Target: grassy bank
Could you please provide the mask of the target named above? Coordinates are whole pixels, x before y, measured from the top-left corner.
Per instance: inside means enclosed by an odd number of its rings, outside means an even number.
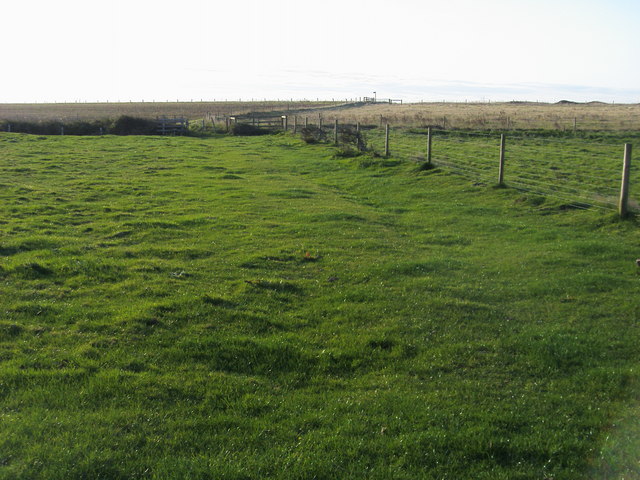
[[[566,210],[551,199],[541,202],[514,190],[482,185],[441,169],[417,172],[414,164],[394,159],[335,159],[329,146],[305,144],[287,135],[244,138],[52,137],[0,134],[0,283],[0,478],[350,478],[551,479],[616,478],[637,473],[638,344],[638,230],[634,221],[619,222],[613,214],[594,209]]]

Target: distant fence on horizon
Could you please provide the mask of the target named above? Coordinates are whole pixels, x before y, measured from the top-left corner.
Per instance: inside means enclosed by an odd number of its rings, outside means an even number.
[[[373,103],[371,104],[380,103],[385,103],[392,104],[396,103],[399,104],[403,104],[403,100],[401,99],[396,99],[386,98],[388,99],[373,97],[363,97],[362,100],[363,103]]]

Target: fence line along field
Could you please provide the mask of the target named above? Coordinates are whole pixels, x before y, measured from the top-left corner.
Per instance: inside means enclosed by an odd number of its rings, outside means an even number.
[[[332,142],[309,144],[288,132],[248,137],[215,134],[203,137],[30,135],[0,132],[0,479],[151,478],[532,479],[638,478],[640,370],[638,223],[595,208],[569,209],[561,202],[455,174],[448,168],[420,169],[408,156],[424,146],[425,134],[406,130],[399,139],[392,128],[389,159],[371,152],[347,157]],[[607,179],[614,169],[609,164],[609,139],[600,146],[533,138],[510,141],[523,165],[550,162],[558,155],[564,168]],[[471,158],[468,169],[480,172],[495,158],[495,136],[464,137],[449,133],[433,140],[433,163]],[[512,181],[507,144],[505,183]]]
[[[346,105],[329,109],[324,113],[325,121],[330,123],[337,119],[342,123],[359,123],[382,126],[387,122],[394,126],[438,126],[445,129],[520,130],[542,129],[559,130],[640,130],[640,104],[627,104],[581,103],[563,102],[554,104],[522,102],[488,103],[435,103],[371,104]],[[313,112],[308,113],[313,119]]]
[[[295,101],[281,102],[265,101],[243,102],[166,102],[27,104],[0,104],[0,121],[87,121],[118,117],[124,115],[146,118],[154,118],[164,116],[185,117],[191,120],[198,120],[204,118],[254,114],[262,115],[297,114],[302,122],[305,116],[314,124],[319,114],[328,125],[337,119],[342,123],[357,123],[382,126],[387,122],[394,126],[438,126],[445,129],[520,130],[542,129],[559,130],[640,130],[640,106],[636,104],[619,104],[558,102],[554,104],[522,102],[484,103],[371,103],[342,101]]]
[[[558,200],[565,203],[567,208],[593,208],[618,211],[625,149],[625,144],[639,143],[640,136],[639,132],[603,133],[598,135],[548,134],[541,132],[512,132],[506,135],[504,181],[508,186],[537,195]],[[500,158],[500,133],[452,131],[433,131],[432,136],[431,161],[435,165],[470,178],[478,185],[495,185],[498,181]],[[422,163],[426,161],[427,133],[426,129],[412,129],[399,128],[390,130],[389,147],[393,158]],[[640,210],[640,169],[631,161],[629,208],[636,211]],[[381,129],[365,130],[364,135],[369,148],[381,154],[385,147],[385,132]]]

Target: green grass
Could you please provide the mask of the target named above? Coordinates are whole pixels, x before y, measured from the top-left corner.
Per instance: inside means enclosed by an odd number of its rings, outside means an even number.
[[[568,210],[552,199],[540,201],[513,189],[481,185],[442,168],[418,173],[411,162],[375,158],[335,159],[331,147],[305,144],[287,135],[245,138],[49,137],[1,134],[0,143],[0,478],[22,479],[119,478],[322,478],[531,479],[638,478],[639,277],[637,224],[596,209]]]
[[[639,144],[640,136],[637,132],[579,132],[535,131],[506,132],[505,167],[505,181],[509,186],[536,195],[553,198],[567,205],[580,206],[586,205],[606,210],[617,210],[625,143]],[[435,164],[487,185],[497,182],[499,157],[500,132],[448,131],[433,131],[432,160]],[[390,142],[394,158],[408,160],[423,159],[426,153],[426,129],[393,129]],[[640,178],[638,169],[632,161],[630,208],[636,211],[640,210]],[[379,153],[384,151],[384,140],[381,128],[365,132],[370,148]]]

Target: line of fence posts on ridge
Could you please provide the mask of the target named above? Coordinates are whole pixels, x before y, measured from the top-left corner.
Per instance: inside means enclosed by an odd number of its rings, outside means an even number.
[[[626,217],[629,213],[629,187],[632,152],[632,144],[624,143],[623,167],[620,192],[617,211],[620,217]],[[500,137],[498,169],[498,186],[505,186],[505,169],[506,143],[506,134],[502,133]],[[426,155],[425,163],[431,166],[433,153],[432,146],[433,133],[431,127],[427,127]],[[389,123],[385,123],[384,157],[390,157],[390,132],[391,128]],[[339,124],[338,119],[334,119],[333,135],[334,139],[334,145],[338,145],[338,140]],[[282,115],[282,127],[286,132],[288,128],[287,115]],[[318,116],[318,128],[322,128],[322,117],[320,113]],[[294,127],[293,132],[296,134],[297,116],[294,116]],[[358,121],[356,124],[356,132],[360,132],[360,125]],[[308,117],[305,117],[304,126],[308,128]],[[574,130],[575,132],[577,122],[574,118]]]
[[[287,115],[281,115],[283,125],[280,125],[280,121],[271,119],[272,120],[258,119],[252,116],[252,125],[257,126],[265,125],[272,127],[276,124],[283,127],[287,130],[285,125]],[[215,129],[217,116],[207,112],[201,121],[201,127],[202,131],[206,131],[206,124],[207,120],[211,122],[213,128]],[[230,130],[232,124],[238,124],[238,117],[235,116],[231,115],[224,115],[226,132]],[[512,122],[510,117],[506,117],[506,127],[509,131],[512,127]],[[577,117],[573,117],[573,129],[574,135],[577,131]],[[446,130],[447,124],[447,118],[445,115],[442,119],[442,128]],[[6,129],[7,133],[12,133],[12,123],[6,123]],[[322,129],[322,116],[320,112],[318,115],[318,127]],[[294,120],[294,125],[293,130],[295,134],[297,130],[297,116],[293,116]],[[384,127],[384,116],[380,114],[380,128]],[[64,123],[60,127],[60,135],[64,135]],[[304,127],[308,129],[308,117],[305,117]],[[188,120],[181,118],[176,118],[175,120],[181,120],[188,125]],[[400,100],[389,100],[390,103],[403,102]],[[168,117],[159,117],[155,120],[160,121]],[[103,135],[102,127],[100,127],[100,134]],[[386,99],[384,102],[377,103],[386,103]]]

